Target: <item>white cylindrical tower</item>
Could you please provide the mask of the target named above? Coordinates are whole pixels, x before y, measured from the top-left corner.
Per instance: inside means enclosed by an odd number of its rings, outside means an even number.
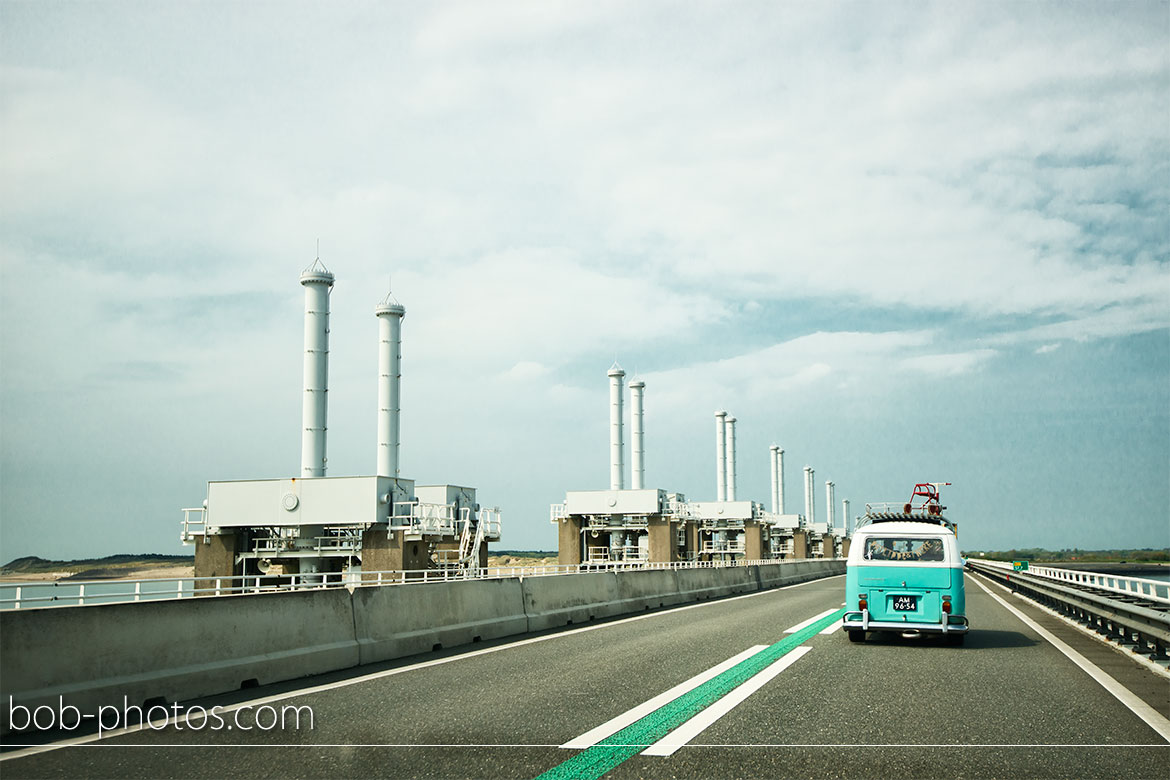
[[[318,259],[300,275],[300,282],[305,290],[304,346],[304,386],[301,477],[323,477],[326,472],[327,397],[329,316],[329,297],[335,278]]]
[[[778,453],[780,448],[776,445],[770,445],[770,463],[771,493],[770,497],[771,503],[771,510],[773,514],[780,514],[778,495],[778,474],[777,463]]]
[[[850,503],[849,499],[843,499],[843,528],[844,526],[846,536],[850,536],[852,531],[852,524],[850,516]]]
[[[827,515],[827,526],[831,534],[835,526],[835,483],[832,481],[826,481]]]
[[[623,401],[624,379],[625,373],[616,362],[608,372],[610,383],[610,435],[611,469],[610,490],[624,490],[623,420]]]
[[[726,419],[726,460],[727,464],[726,485],[726,501],[736,501],[736,457],[735,428],[736,418],[729,415]]]
[[[377,475],[396,478],[400,471],[399,463],[400,431],[401,329],[405,314],[405,309],[389,292],[375,308],[375,315],[378,321],[379,337],[378,365],[379,371],[378,389],[377,444]]]
[[[778,514],[785,514],[785,497],[784,474],[784,452],[783,448],[779,448],[776,460],[777,498]]]
[[[636,490],[641,490],[644,486],[644,442],[643,415],[644,394],[645,382],[638,380],[630,383],[632,406],[632,434],[631,438],[632,450],[632,472],[631,487]]]
[[[807,523],[811,524],[815,522],[815,471],[810,467],[806,466],[804,469],[805,483],[805,514]]]
[[[715,413],[716,423],[717,499],[721,503],[726,500],[726,423],[727,411],[718,411]]]

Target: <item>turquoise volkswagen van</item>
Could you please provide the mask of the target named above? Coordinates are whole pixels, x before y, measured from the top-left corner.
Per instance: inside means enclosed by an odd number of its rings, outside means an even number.
[[[899,512],[873,516],[868,524],[860,526],[853,535],[847,561],[846,612],[843,617],[843,628],[852,642],[864,642],[867,632],[890,632],[939,633],[951,644],[962,644],[969,627],[966,616],[963,565],[953,527],[938,514]]]

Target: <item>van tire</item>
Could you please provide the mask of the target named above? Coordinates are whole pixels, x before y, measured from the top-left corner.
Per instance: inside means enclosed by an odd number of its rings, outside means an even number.
[[[964,643],[966,633],[949,633],[946,638],[948,644],[952,646],[962,646]]]
[[[851,642],[860,643],[865,641],[865,632],[861,630],[847,630],[846,632]]]

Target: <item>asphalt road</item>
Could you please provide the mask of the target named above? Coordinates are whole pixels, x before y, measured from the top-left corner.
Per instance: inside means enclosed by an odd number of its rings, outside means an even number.
[[[795,638],[784,630],[842,605],[844,577],[556,632],[522,640],[478,645],[469,650],[434,654],[199,702],[205,707],[241,703],[312,707],[313,728],[283,728],[242,730],[226,715],[229,728],[144,730],[33,755],[6,754],[0,766],[2,777],[288,777],[533,778],[551,770],[563,776],[583,776],[577,764],[562,764],[582,752],[557,747],[751,647],[795,643],[811,649],[669,757],[634,755],[614,763],[606,778],[793,777],[1170,777],[1170,744],[1091,677],[989,595],[968,575],[968,612],[973,628],[964,647],[951,647],[933,639],[890,637],[853,645],[840,631]],[[1170,716],[1170,682],[1011,596],[1003,597],[1082,652],[1165,717]],[[254,711],[265,725],[277,717],[267,710],[243,710],[239,726],[251,726]]]

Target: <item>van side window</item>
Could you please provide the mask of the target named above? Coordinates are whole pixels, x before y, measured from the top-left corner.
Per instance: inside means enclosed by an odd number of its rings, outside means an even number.
[[[863,557],[867,560],[913,562],[940,562],[944,560],[944,546],[941,538],[869,537]]]

